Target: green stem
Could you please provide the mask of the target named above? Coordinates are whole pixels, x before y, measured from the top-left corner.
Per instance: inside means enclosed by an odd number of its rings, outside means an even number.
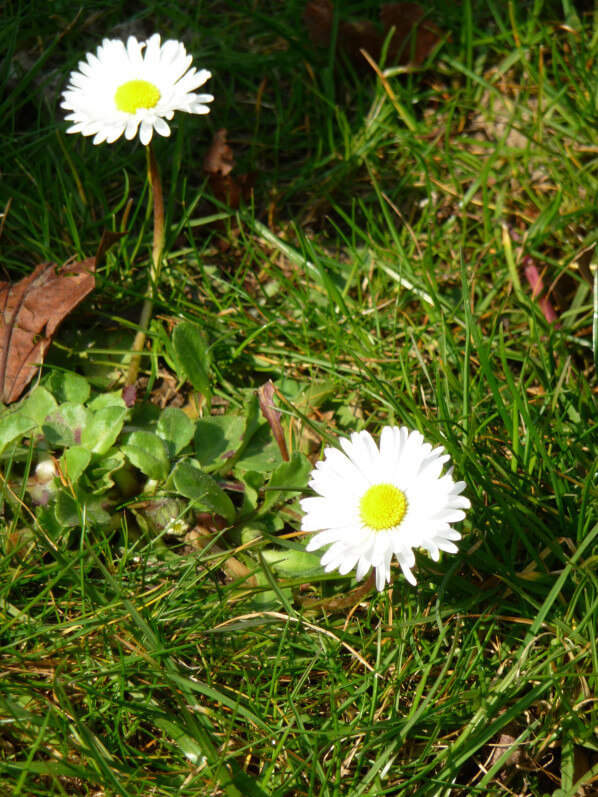
[[[148,286],[139,322],[139,330],[135,337],[125,385],[133,385],[137,378],[141,360],[141,353],[143,349],[153,310],[156,290],[158,286],[162,264],[165,238],[164,211],[164,205],[162,187],[158,166],[151,143],[146,147],[148,176],[151,189],[151,200],[153,204],[153,214],[154,222],[152,256]]]

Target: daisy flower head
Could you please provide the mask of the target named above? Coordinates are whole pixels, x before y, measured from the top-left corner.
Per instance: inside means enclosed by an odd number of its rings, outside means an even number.
[[[356,576],[359,581],[374,567],[376,572],[376,587],[380,592],[391,579],[391,559],[396,557],[407,580],[412,584],[417,584],[411,570],[415,563],[414,548],[425,548],[436,562],[441,550],[451,553],[459,551],[455,543],[462,535],[450,525],[463,519],[470,502],[462,493],[466,486],[464,481],[453,481],[452,468],[443,474],[443,467],[450,458],[442,446],[433,449],[418,431],[387,426],[381,431],[379,448],[367,431],[352,433],[350,440],[341,439],[342,450],[326,447],[323,459],[316,464],[309,484],[317,495],[301,500],[303,531],[318,532],[306,545],[309,552],[329,545],[320,562],[327,573],[337,569],[344,576],[356,567]]]
[[[79,63],[78,70],[71,73],[69,84],[63,94],[61,107],[70,112],[65,119],[73,123],[66,132],[94,136],[93,143],[113,142],[123,135],[130,141],[139,133],[140,142],[146,146],[151,140],[154,131],[163,136],[170,136],[170,128],[166,120],[172,120],[175,110],[202,115],[210,112],[206,103],[213,101],[213,95],[195,93],[212,75],[207,69],[197,71],[183,44],[175,40],[168,40],[161,44],[160,34],[154,34],[146,41],[139,41],[131,35],[127,41],[104,39],[95,54],[88,53],[86,60]]]

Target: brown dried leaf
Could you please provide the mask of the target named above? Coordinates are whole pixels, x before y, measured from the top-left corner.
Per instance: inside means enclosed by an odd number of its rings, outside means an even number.
[[[514,720],[505,725],[498,735],[498,740],[494,739],[490,744],[490,753],[488,759],[483,763],[485,771],[495,766],[506,753],[506,757],[495,776],[498,782],[507,783],[515,770],[538,770],[538,764],[530,756],[525,745],[516,742],[522,730]]]
[[[395,32],[389,44],[388,55],[389,61],[402,64],[410,63],[418,67],[423,63],[443,37],[442,31],[430,21],[424,18],[425,14],[424,10],[416,4],[407,2],[383,5],[380,14],[380,18],[386,34],[394,27]]]
[[[14,284],[0,281],[0,384],[2,391],[2,401],[7,404],[15,401],[36,373],[56,329],[67,314],[89,294],[95,285],[94,272],[98,261],[106,250],[121,235],[105,232],[95,256],[80,262],[68,264],[61,267],[48,263],[38,265],[33,273]]]
[[[231,175],[209,174],[208,181],[212,194],[221,202],[231,209],[236,210],[240,208],[241,201],[246,202],[250,199],[255,180],[255,173],[252,172],[246,175],[238,175],[236,178]]]
[[[337,50],[343,51],[355,66],[362,69],[368,67],[360,51],[365,48],[377,61],[380,54],[383,41],[383,37],[374,23],[367,21],[340,22],[338,26],[337,43]],[[329,0],[309,0],[305,7],[302,17],[313,45],[325,48],[329,47],[332,39],[334,27],[334,4]]]
[[[215,133],[212,144],[204,159],[203,166],[204,170],[208,175],[208,182],[211,190],[215,197],[233,210],[238,209],[241,201],[249,201],[255,180],[255,173],[233,177],[231,173],[235,162],[232,148],[226,143],[227,129],[220,129]]]
[[[534,262],[530,256],[525,256],[524,261],[524,274],[532,290],[532,296],[538,303],[545,318],[548,323],[553,323],[558,321],[558,316],[549,296],[545,289],[543,278]],[[556,326],[561,326],[557,323]]]
[[[596,244],[594,243],[582,250],[576,257],[574,262],[576,262],[580,273],[583,278],[588,284],[593,285],[594,281],[593,275],[591,267],[592,261],[595,257],[596,253]]]
[[[271,379],[257,390],[258,399],[261,411],[264,417],[270,426],[275,439],[279,447],[283,461],[287,462],[290,460],[283,430],[280,420],[281,414],[274,404],[274,396],[277,391]]]
[[[325,48],[329,46],[332,37],[334,18],[334,7],[330,0],[309,0],[306,5],[302,17],[303,21],[307,28],[309,36],[313,45],[317,47]]]
[[[367,71],[367,65],[360,50],[365,50],[377,61],[380,57],[384,38],[379,32],[375,24],[369,21],[357,21],[355,22],[344,22],[339,25],[338,36],[338,47],[343,50],[354,65],[360,69]]]
[[[394,29],[387,51],[387,63],[411,64],[419,67],[430,54],[443,36],[442,30],[426,19],[424,10],[415,3],[403,2],[384,5],[380,12],[381,29],[372,22],[363,20],[340,22],[338,27],[337,48],[343,51],[356,67],[363,71],[369,71],[369,67],[361,52],[366,50],[374,61],[379,61],[388,34]],[[319,47],[330,47],[334,28],[334,6],[330,0],[309,0],[304,8],[303,19],[313,45]]]
[[[512,765],[516,765],[521,761],[522,755],[522,748],[516,746],[517,729],[514,723],[509,723],[501,733],[497,742],[492,743],[491,747],[492,751],[489,759],[484,766],[494,766],[508,749],[510,753],[503,765],[505,767]]]
[[[256,175],[254,171],[246,175],[233,176],[232,171],[235,165],[233,150],[226,142],[227,130],[223,128],[216,132],[211,145],[204,158],[203,167],[208,176],[208,183],[211,191],[216,199],[233,210],[239,209],[241,202],[247,202],[251,197]],[[221,219],[213,225],[224,233],[227,229],[227,225]],[[225,251],[231,246],[229,241],[223,240],[219,244],[220,250]]]
[[[204,171],[210,174],[219,174],[226,177],[233,169],[235,163],[232,148],[226,143],[227,129],[223,128],[215,132],[212,143],[204,158],[203,165]]]

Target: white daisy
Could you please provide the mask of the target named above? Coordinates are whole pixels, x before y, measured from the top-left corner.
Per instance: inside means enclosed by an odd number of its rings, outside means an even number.
[[[194,93],[212,76],[208,70],[191,67],[192,59],[181,42],[169,39],[161,45],[160,34],[155,34],[143,43],[132,36],[126,41],[104,39],[96,54],[89,53],[86,60],[79,63],[78,71],[71,72],[69,85],[63,95],[62,107],[71,112],[65,118],[74,123],[66,132],[94,136],[93,143],[113,142],[123,134],[130,140],[139,132],[140,142],[146,146],[151,140],[154,130],[162,136],[170,136],[170,128],[165,120],[172,120],[175,111],[206,115],[210,109],[204,104],[213,101],[213,95]]]
[[[451,553],[459,551],[454,543],[462,535],[449,525],[463,519],[471,501],[460,495],[466,486],[464,481],[454,482],[451,469],[442,475],[442,467],[450,458],[442,446],[433,449],[417,431],[387,426],[382,430],[379,449],[368,432],[353,433],[350,440],[340,440],[344,453],[334,448],[326,448],[324,460],[318,462],[309,483],[318,496],[305,498],[300,503],[305,514],[302,520],[302,531],[320,531],[308,543],[307,550],[311,551],[330,545],[320,561],[326,572],[338,569],[342,576],[357,567],[356,577],[360,581],[374,566],[377,590],[382,591],[391,578],[391,558],[395,555],[407,580],[414,585],[416,580],[411,571],[415,563],[414,548],[425,548],[436,562],[441,550]]]

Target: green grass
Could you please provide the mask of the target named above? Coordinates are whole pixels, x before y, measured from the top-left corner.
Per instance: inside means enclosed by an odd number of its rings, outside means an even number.
[[[151,236],[142,147],[126,141],[94,147],[88,138],[67,136],[58,103],[70,69],[105,36],[152,33],[183,37],[197,64],[212,69],[213,109],[208,117],[178,116],[172,138],[155,142],[168,204],[167,260],[162,275],[132,428],[155,431],[159,405],[185,406],[194,420],[197,400],[175,355],[171,330],[183,320],[200,325],[209,350],[212,411],[243,420],[254,391],[271,378],[277,386],[289,446],[316,461],[324,443],[357,429],[404,423],[445,446],[472,502],[458,553],[435,562],[418,554],[418,587],[409,587],[397,569],[391,590],[366,595],[355,608],[303,608],[293,595],[341,597],[355,584],[345,577],[281,569],[276,557],[301,548],[298,468],[281,485],[291,492],[253,491],[272,505],[220,530],[182,502],[172,511],[208,535],[182,544],[153,528],[140,503],[153,500],[152,485],[141,481],[107,507],[112,522],[101,523],[76,492],[60,510],[34,507],[26,490],[42,448],[24,436],[2,453],[4,520],[0,528],[0,785],[10,795],[363,795],[592,795],[598,781],[598,554],[596,361],[598,348],[593,272],[577,266],[581,253],[596,242],[598,25],[594,14],[570,3],[421,3],[448,37],[426,69],[388,78],[387,87],[330,52],[313,49],[301,20],[302,1],[151,4],[87,3],[79,16],[66,1],[41,17],[35,3],[10,3],[0,37],[9,56],[0,68],[5,90],[0,131],[3,276],[16,280],[38,263],[92,255],[104,227],[128,232],[99,269],[96,291],[65,321],[46,358],[41,381],[59,391],[57,375],[83,374],[97,395],[119,387],[146,285]],[[236,159],[234,175],[256,173],[252,200],[234,212],[212,197],[201,166],[212,132],[226,126]],[[548,324],[523,274],[530,257],[553,290],[560,324]],[[221,459],[204,463],[240,506],[239,484]],[[342,3],[345,19],[368,17],[366,2]],[[251,468],[260,471],[269,430],[263,426]],[[49,450],[62,462],[64,442]]]

